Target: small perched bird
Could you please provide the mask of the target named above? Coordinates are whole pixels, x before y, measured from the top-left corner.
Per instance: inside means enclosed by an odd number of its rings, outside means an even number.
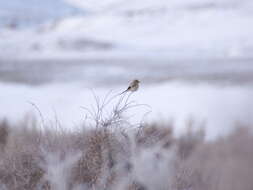
[[[138,90],[140,81],[135,79],[135,80],[132,81],[127,89],[120,94],[122,94],[128,92],[134,92]]]

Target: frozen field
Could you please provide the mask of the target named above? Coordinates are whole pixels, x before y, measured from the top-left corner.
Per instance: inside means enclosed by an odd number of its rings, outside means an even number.
[[[169,120],[173,118],[178,125],[178,129],[182,128],[184,122],[191,117],[202,123],[204,119],[211,136],[226,133],[236,121],[250,124],[253,107],[252,103],[253,87],[253,40],[252,36],[253,4],[251,0],[184,0],[180,1],[176,0],[131,0],[127,1],[115,0],[94,1],[68,0],[64,1],[60,0],[44,1],[39,7],[36,0],[26,0],[21,4],[17,1],[0,2],[0,19],[7,22],[1,22],[0,35],[0,117],[6,117],[13,121],[22,118],[26,112],[35,111],[27,102],[32,101],[40,108],[43,114],[50,120],[55,117],[55,113],[66,127],[72,127],[83,120],[83,114],[79,107],[90,105],[92,100],[91,88],[101,97],[105,96],[111,89],[116,94],[124,90],[133,77],[142,80],[140,91],[132,96],[137,102],[150,105],[152,110],[147,119],[152,120]],[[137,111],[133,113],[144,114],[145,110]]]
[[[113,60],[48,61],[46,60],[34,61],[0,61],[0,78],[1,82],[0,86],[1,96],[0,101],[1,109],[0,113],[1,117],[6,117],[13,121],[17,121],[25,116],[24,114],[37,111],[27,102],[33,102],[38,106],[47,121],[54,121],[56,115],[64,127],[73,128],[85,120],[85,112],[79,107],[83,106],[88,107],[95,103],[92,93],[93,90],[101,99],[112,89],[112,94],[116,94],[124,90],[131,79],[136,78],[142,79],[141,88],[137,93],[133,94],[131,98],[141,104],[147,104],[152,108],[146,108],[134,109],[132,114],[137,114],[133,122],[138,122],[147,111],[153,111],[144,118],[148,121],[155,121],[164,122],[173,120],[176,124],[179,133],[188,119],[194,118],[199,126],[204,122],[207,128],[209,137],[213,137],[222,134],[227,133],[233,126],[235,122],[252,123],[253,105],[252,99],[253,95],[253,70],[251,60],[209,60],[181,61],[163,60],[158,61],[146,60]]]
[[[242,85],[253,86],[253,59],[196,59],[192,60],[154,59],[114,59],[106,58],[108,59],[58,60],[0,60],[0,80],[3,82],[9,82],[30,85],[39,85],[51,83],[80,82],[85,86],[92,88],[95,86],[106,87],[121,85],[125,85],[126,82],[134,78],[140,78],[144,81],[146,85],[154,84],[162,82],[181,81],[187,83],[208,83],[215,84],[219,86],[238,85]]]
[[[15,189],[48,189],[67,190],[96,189],[121,190],[125,189],[160,190],[168,189],[183,190],[224,190],[253,189],[251,168],[253,155],[252,142],[253,116],[253,0],[0,0],[0,190]],[[122,94],[134,78],[140,80],[140,87],[137,92]]]
[[[54,0],[49,4],[47,0],[41,7],[33,7],[34,0],[27,0],[26,3],[30,10],[41,10],[40,16],[46,18],[41,24],[30,27],[17,28],[13,27],[0,27],[0,58],[4,59],[12,57],[14,54],[16,59],[22,59],[27,58],[32,59],[45,58],[43,59],[63,58],[70,57],[71,59],[78,57],[82,59],[89,57],[137,57],[135,56],[163,58],[161,57],[181,59],[195,58],[208,59],[212,58],[225,59],[252,58],[253,42],[252,36],[253,30],[252,24],[253,14],[252,15],[253,5],[251,0],[222,0],[218,1],[214,0],[191,0],[187,1],[141,0],[137,2],[133,0],[126,2],[120,0],[92,1],[68,0],[65,2],[58,0]],[[71,6],[75,6],[84,14],[81,14],[77,11],[70,14],[65,8],[61,8],[61,6],[67,7],[67,1]],[[0,18],[4,18],[1,14],[4,10],[8,10],[8,3],[2,3],[0,6]],[[50,14],[42,9],[48,10],[48,5],[52,5],[49,10],[53,9]],[[17,7],[21,7],[15,0],[13,3]],[[27,11],[23,10],[22,14],[27,14]],[[54,7],[58,7],[57,11]],[[38,23],[36,20],[32,22]]]

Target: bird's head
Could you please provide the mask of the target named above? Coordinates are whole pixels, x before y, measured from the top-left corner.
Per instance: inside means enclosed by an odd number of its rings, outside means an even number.
[[[135,78],[134,83],[138,83],[136,84],[140,83],[140,81],[136,79]]]

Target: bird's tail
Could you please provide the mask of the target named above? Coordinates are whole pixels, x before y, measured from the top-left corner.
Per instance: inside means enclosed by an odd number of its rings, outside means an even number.
[[[124,94],[125,93],[129,90],[128,89],[124,91],[119,94],[120,95]]]
[[[120,95],[121,95],[129,91],[131,87],[128,87],[126,90],[119,94]]]

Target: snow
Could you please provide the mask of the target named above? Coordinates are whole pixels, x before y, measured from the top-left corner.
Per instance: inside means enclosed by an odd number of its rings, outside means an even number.
[[[22,28],[0,27],[0,63],[1,69],[9,66],[2,60],[18,60],[29,68],[29,64],[25,65],[27,60],[36,62],[41,65],[35,68],[35,72],[41,68],[41,75],[48,76],[53,73],[52,79],[61,78],[57,83],[47,83],[41,86],[32,86],[3,83],[0,84],[0,104],[3,109],[0,110],[0,116],[16,121],[24,116],[24,112],[34,112],[34,108],[27,102],[34,102],[41,110],[47,119],[52,120],[56,112],[61,122],[70,127],[84,120],[84,114],[80,108],[82,106],[90,105],[93,99],[87,84],[97,85],[95,79],[98,75],[98,81],[104,80],[108,83],[118,78],[117,85],[122,85],[122,81],[135,76],[156,81],[153,87],[149,83],[133,96],[139,103],[147,104],[152,107],[152,113],[148,115],[148,119],[155,120],[159,118],[165,120],[173,118],[179,132],[187,118],[192,117],[199,121],[208,120],[207,129],[210,136],[226,133],[235,121],[252,122],[250,115],[253,106],[250,100],[252,96],[252,87],[231,85],[226,87],[205,83],[195,84],[173,82],[161,83],[157,82],[171,79],[178,80],[197,77],[200,81],[206,78],[214,80],[217,75],[237,83],[251,81],[253,40],[252,36],[253,4],[251,0],[144,0],[131,0],[127,1],[119,0],[65,0],[44,1],[40,8],[35,0],[17,1],[0,1],[0,21],[18,16],[21,20]],[[62,67],[55,66],[55,70],[60,69],[59,72],[54,71],[45,73],[42,60],[64,60],[75,66],[74,60],[78,60],[83,65],[87,63],[85,68],[77,66],[75,70],[61,72]],[[112,86],[103,85],[94,89],[99,96],[104,96]],[[31,78],[29,69],[25,72],[21,69],[20,73],[13,71],[14,75],[19,74],[17,78],[26,75]],[[20,17],[19,12],[32,13],[28,20]],[[28,25],[30,17],[34,18],[36,24]],[[117,86],[116,92],[122,91],[125,87]],[[135,113],[140,113],[139,117],[145,113],[145,109]],[[73,5],[79,10],[72,13]],[[92,62],[93,59],[104,61]],[[48,70],[54,67],[48,66]],[[67,83],[63,84],[66,78]],[[40,16],[39,21],[36,16]],[[223,82],[217,80],[219,84]]]
[[[164,122],[173,120],[176,127],[176,133],[180,134],[184,130],[187,120],[193,118],[200,127],[202,122],[206,122],[206,126],[208,138],[212,138],[229,132],[234,126],[235,122],[239,122],[247,124],[253,124],[253,119],[249,116],[253,114],[253,104],[251,100],[253,95],[253,88],[239,86],[221,87],[205,84],[187,84],[176,82],[165,83],[154,85],[147,85],[143,84],[139,91],[132,95],[130,98],[140,104],[145,104],[151,107],[144,106],[131,110],[130,115],[136,115],[130,121],[139,123],[145,114],[150,111],[152,112],[143,118],[146,121],[153,121]],[[85,110],[81,109],[82,106],[89,108],[96,105],[92,91],[93,90],[101,100],[111,90],[108,88],[93,88],[92,90],[79,83],[58,83],[35,87],[31,87],[23,85],[0,84],[0,102],[1,108],[0,113],[1,117],[7,117],[13,122],[18,121],[24,117],[24,113],[36,113],[36,109],[28,102],[34,103],[40,110],[44,118],[48,122],[54,122],[56,117],[63,126],[69,129],[75,129],[76,126],[80,126],[80,123],[85,121]],[[117,88],[113,88],[113,95],[117,94],[126,88],[122,86],[118,86]]]
[[[65,16],[63,19],[56,21],[50,21],[38,27],[16,31],[12,31],[5,29],[0,30],[0,35],[6,36],[0,39],[0,48],[1,52],[0,56],[4,58],[13,53],[19,52],[19,58],[36,57],[36,56],[49,58],[69,55],[72,57],[85,57],[92,54],[96,57],[102,57],[108,54],[120,55],[122,57],[143,55],[147,56],[151,55],[173,57],[220,57],[224,58],[237,57],[252,57],[253,43],[252,37],[253,29],[252,25],[253,13],[252,15],[253,3],[248,0],[241,1],[237,0],[230,1],[226,0],[218,1],[211,0],[171,1],[160,0],[156,1],[152,0],[146,1],[119,1],[121,0],[91,1],[69,0],[66,2],[77,7],[88,14],[82,15]],[[70,47],[65,48],[60,45],[62,40],[69,41],[69,44],[75,44]],[[99,45],[96,46],[89,43],[80,47],[78,41],[91,41]],[[109,46],[103,47],[104,43],[109,44]]]
[[[12,23],[16,23],[18,28],[19,27],[23,28],[24,27],[37,25],[48,21],[49,20],[58,19],[75,14],[80,14],[80,11],[76,8],[67,4],[62,0],[43,0],[43,2],[42,2],[38,0],[12,0],[10,1],[0,1],[0,26],[3,27],[4,25],[8,25]]]

